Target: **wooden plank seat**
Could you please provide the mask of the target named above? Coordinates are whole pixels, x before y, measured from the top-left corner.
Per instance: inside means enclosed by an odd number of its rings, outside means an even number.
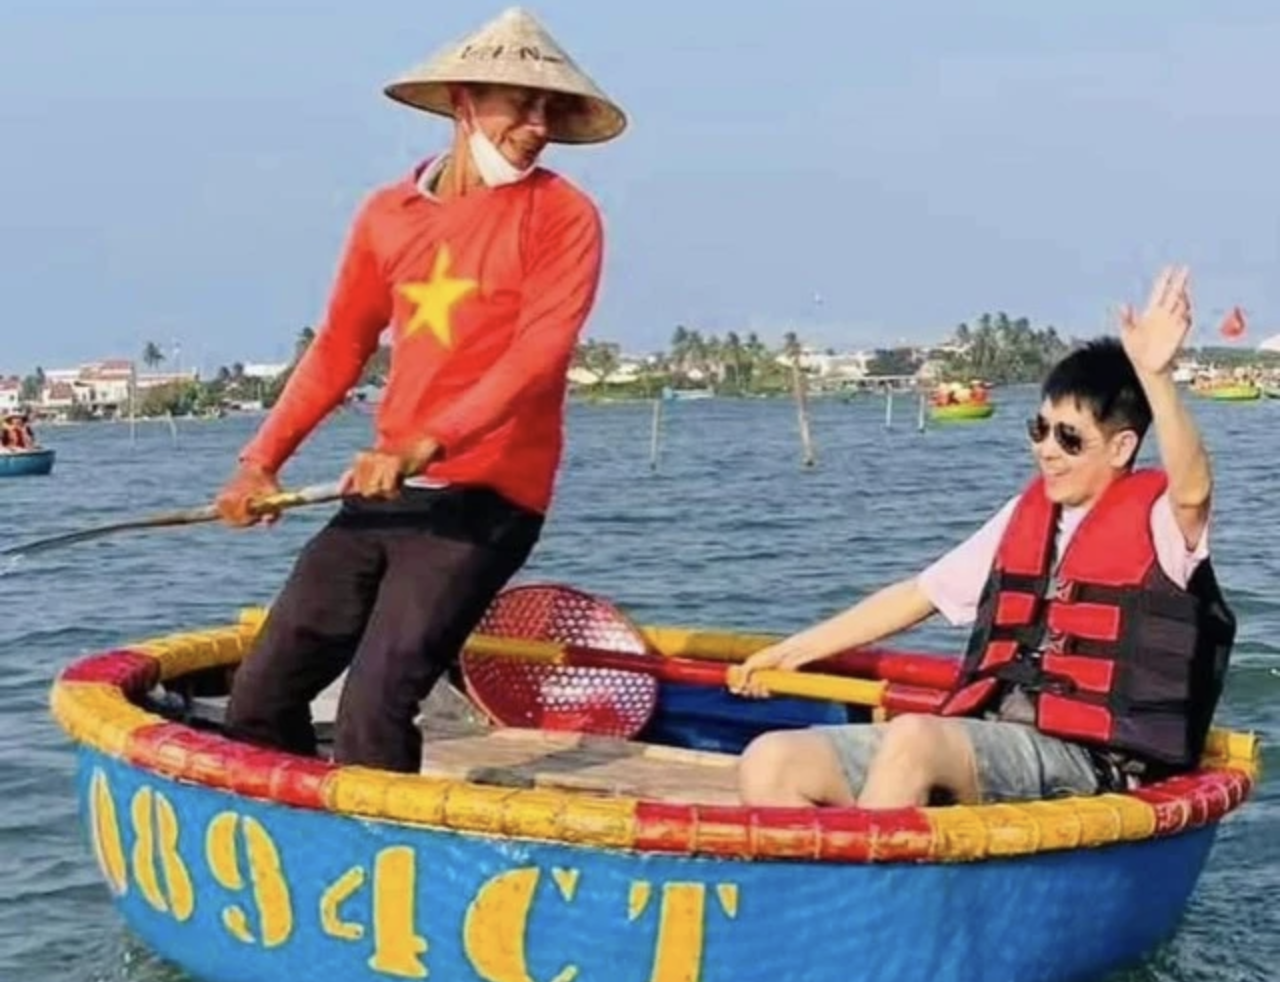
[[[502,786],[567,790],[678,803],[737,804],[736,756],[577,733],[514,728],[495,728],[482,731],[437,718],[425,721],[422,773]]]

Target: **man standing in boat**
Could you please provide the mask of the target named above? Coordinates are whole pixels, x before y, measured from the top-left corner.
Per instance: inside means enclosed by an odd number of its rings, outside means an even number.
[[[595,299],[602,268],[602,223],[596,205],[569,182],[536,164],[546,143],[597,144],[619,136],[627,119],[532,16],[513,8],[385,90],[392,99],[455,121],[451,148],[368,198],[354,220],[323,325],[261,429],[239,456],[239,468],[217,499],[221,515],[233,525],[251,525],[250,501],[277,492],[280,467],[354,385],[388,324],[393,335],[391,364],[372,448],[359,454],[343,480],[348,496],[334,519],[305,546],[234,682],[226,722],[238,739],[306,755],[317,750],[309,703],[349,667],[335,725],[337,761],[409,773],[420,769],[421,737],[413,723],[421,701],[451,664],[493,598],[526,561],[541,533],[562,455],[564,402],[570,359]]]
[[[1209,458],[1172,378],[1173,364],[1192,322],[1186,269],[1168,269],[1158,278],[1145,313],[1123,312],[1121,338],[1096,340],[1059,361],[1042,385],[1042,405],[1028,427],[1039,475],[972,536],[923,572],[879,591],[851,609],[751,656],[734,684],[743,695],[761,695],[751,676],[760,669],[794,669],[901,632],[940,612],[953,624],[974,625],[958,683],[936,715],[906,714],[885,722],[763,734],[745,750],[739,771],[742,797],[755,805],[852,805],[881,809],[927,804],[935,794],[964,803],[1032,799],[1115,790],[1196,767],[1221,689],[1236,625],[1215,581],[1207,544],[1212,482]],[[1163,470],[1133,468],[1141,441],[1153,421]]]

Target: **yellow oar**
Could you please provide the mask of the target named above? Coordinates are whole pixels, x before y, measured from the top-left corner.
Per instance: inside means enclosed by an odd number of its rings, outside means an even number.
[[[600,650],[548,641],[497,637],[476,634],[470,637],[465,644],[466,649],[476,654],[547,664],[622,669],[655,675],[664,680],[727,684],[741,673],[741,666],[721,663],[703,663],[665,656]],[[887,682],[814,673],[779,670],[766,670],[755,673],[754,678],[769,695],[789,696],[872,707],[882,706],[889,687]]]
[[[215,521],[219,517],[215,506],[209,505],[191,509],[169,512],[59,535],[25,544],[0,550],[0,556],[23,556],[124,531],[186,525]],[[251,505],[251,511],[260,516],[275,514],[290,508],[333,501],[342,497],[338,482],[308,486],[259,499]]]

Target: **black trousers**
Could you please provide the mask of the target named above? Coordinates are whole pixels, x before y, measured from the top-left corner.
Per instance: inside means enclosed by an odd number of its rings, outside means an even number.
[[[496,595],[527,560],[541,533],[544,516],[522,509],[488,489],[451,487],[442,490],[405,488],[397,500],[351,499],[302,550],[253,647],[235,674],[226,720],[228,735],[243,741],[304,755],[318,752],[309,703],[349,667],[339,705],[334,748],[337,762],[414,773],[421,767],[422,738],[414,722],[421,702],[443,674],[455,665],[462,646]]]

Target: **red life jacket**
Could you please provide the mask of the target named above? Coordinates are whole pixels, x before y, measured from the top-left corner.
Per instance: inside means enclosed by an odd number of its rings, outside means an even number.
[[[1037,729],[1119,758],[1152,776],[1196,767],[1222,689],[1236,623],[1220,591],[1210,561],[1201,562],[1184,591],[1160,569],[1150,529],[1150,510],[1168,485],[1163,472],[1142,469],[1114,482],[1088,512],[1071,538],[1055,574],[1051,566],[1060,510],[1046,495],[1041,477],[1032,482],[1016,505],[985,586],[958,683],[941,710],[943,715],[983,716],[1012,686],[1022,689],[1034,708]]]

